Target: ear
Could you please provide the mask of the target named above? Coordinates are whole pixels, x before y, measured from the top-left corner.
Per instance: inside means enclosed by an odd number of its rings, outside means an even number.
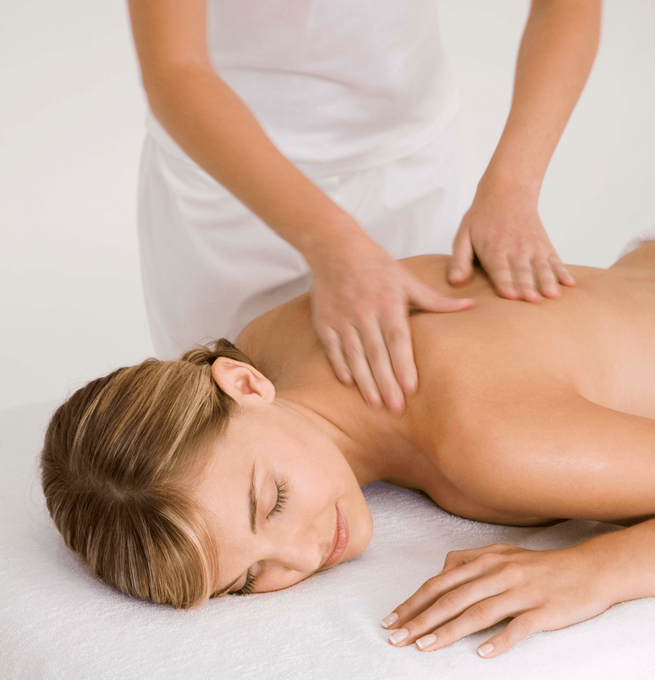
[[[272,403],[275,397],[275,387],[266,377],[251,365],[225,357],[218,357],[212,365],[212,376],[222,390],[241,403],[252,397],[263,400],[268,403]]]

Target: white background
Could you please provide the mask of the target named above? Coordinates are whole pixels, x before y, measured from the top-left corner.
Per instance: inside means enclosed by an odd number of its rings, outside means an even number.
[[[145,106],[125,2],[90,2],[86,0],[2,0],[0,15],[0,408],[53,399],[63,400],[69,392],[116,367],[141,361],[152,353],[141,288],[135,223],[137,175]],[[600,49],[592,74],[552,161],[542,192],[540,213],[554,245],[565,262],[602,267],[610,265],[631,237],[655,228],[655,0],[606,0]],[[517,49],[529,6],[528,0],[439,0],[443,38],[460,86],[462,98],[462,129],[467,161],[467,187],[470,198],[501,133],[509,109]]]

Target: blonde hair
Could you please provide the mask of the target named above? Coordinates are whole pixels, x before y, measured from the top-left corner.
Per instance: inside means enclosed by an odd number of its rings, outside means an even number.
[[[217,385],[210,371],[216,358],[227,357],[254,366],[251,360],[224,337],[208,346],[191,350],[175,361],[161,361],[151,358],[135,366],[121,368],[104,377],[92,381],[72,394],[54,413],[48,426],[40,459],[41,481],[49,514],[68,547],[84,559],[91,575],[124,593],[148,601],[189,610],[207,600],[217,579],[216,545],[202,509],[189,492],[208,459],[202,450],[209,441],[221,437],[232,417],[241,414],[240,405]]]

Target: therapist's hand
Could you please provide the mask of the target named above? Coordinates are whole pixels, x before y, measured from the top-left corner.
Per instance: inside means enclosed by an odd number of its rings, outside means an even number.
[[[559,283],[572,287],[577,282],[558,256],[549,239],[537,211],[537,195],[516,187],[507,187],[482,180],[472,204],[462,221],[453,244],[453,255],[447,280],[452,284],[462,283],[471,276],[473,269],[472,261],[476,254],[498,295],[510,299],[523,299],[529,301],[539,301],[544,297],[555,298],[560,295]]]
[[[361,229],[357,228],[350,231],[321,252],[307,258],[314,279],[310,290],[313,324],[335,373],[342,383],[350,386],[354,379],[362,395],[369,405],[376,408],[381,407],[380,392],[392,413],[400,415],[405,407],[403,391],[410,396],[418,389],[418,376],[413,353],[408,306],[432,312],[451,312],[467,309],[475,303],[471,298],[453,298],[442,294],[419,280]]]

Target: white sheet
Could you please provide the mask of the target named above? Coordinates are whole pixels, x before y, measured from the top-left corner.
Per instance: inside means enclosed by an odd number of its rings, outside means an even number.
[[[374,483],[364,489],[374,517],[375,529],[371,544],[363,555],[282,592],[220,599],[193,613],[133,600],[90,578],[83,567],[67,549],[50,521],[38,481],[37,458],[47,420],[56,404],[50,402],[0,411],[0,679],[87,680],[210,678],[260,679],[429,678],[504,680],[655,678],[655,597],[618,604],[595,618],[559,631],[537,632],[497,659],[482,659],[475,653],[478,645],[506,624],[470,636],[433,653],[420,653],[415,646],[393,649],[378,622],[442,567],[446,552],[501,541],[538,549],[566,546],[619,527],[591,521],[570,521],[546,528],[505,527],[474,522],[449,515],[418,494],[382,483]]]

